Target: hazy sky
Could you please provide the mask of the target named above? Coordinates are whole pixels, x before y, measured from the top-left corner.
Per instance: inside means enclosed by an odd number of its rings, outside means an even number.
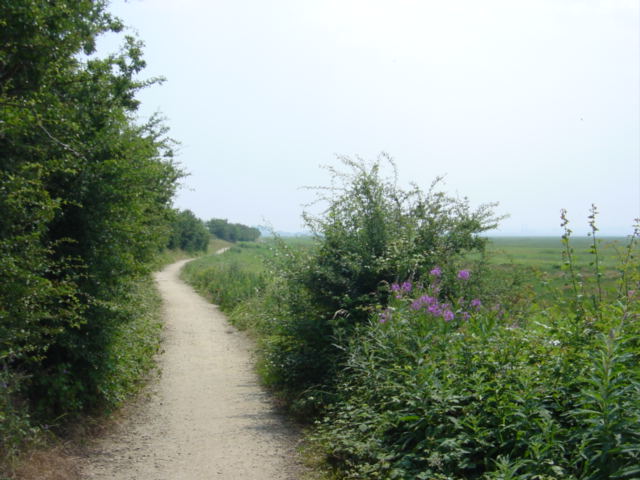
[[[110,8],[146,42],[147,76],[165,75],[167,82],[141,93],[144,116],[159,110],[167,117],[172,136],[182,142],[179,161],[191,174],[175,202],[178,208],[189,208],[204,220],[214,217],[252,225],[270,223],[278,230],[301,231],[301,211],[313,195],[301,186],[328,184],[328,175],[319,165],[336,165],[336,153],[374,158],[382,151],[388,152],[398,164],[401,183],[415,182],[426,189],[436,175],[446,175],[446,192],[469,198],[472,204],[500,201],[499,213],[510,214],[499,234],[559,234],[559,209],[568,208],[575,232],[584,233],[590,203],[598,204],[602,234],[628,234],[640,210],[640,4],[639,0],[436,0],[113,0]],[[114,50],[114,43],[106,38],[102,48]]]

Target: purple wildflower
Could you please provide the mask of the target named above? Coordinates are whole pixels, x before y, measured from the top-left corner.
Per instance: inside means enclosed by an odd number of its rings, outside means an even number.
[[[430,275],[434,276],[435,277],[440,277],[442,273],[442,269],[441,271],[440,267],[436,266],[430,271]]]
[[[469,319],[471,316],[468,312],[464,311],[466,312],[462,312],[460,315],[463,320],[469,320]]]
[[[391,311],[389,311],[388,309],[380,313],[379,317],[379,321],[380,323],[384,323],[390,320],[391,320]]]
[[[405,281],[401,286],[402,291],[407,292],[411,292],[412,288],[412,286],[411,282]]]
[[[425,305],[430,305],[436,302],[436,301],[435,297],[432,297],[428,295],[423,295],[419,300]]]
[[[471,300],[470,305],[476,309],[477,310],[481,307],[482,303],[481,304],[481,300],[476,298],[476,299]]]
[[[402,297],[402,289],[401,285],[397,283],[393,283],[391,286],[391,291],[396,293],[395,294],[394,297],[397,299],[401,299]]]
[[[443,319],[448,322],[452,321],[454,319],[455,315],[452,311],[447,309],[447,310],[444,311],[443,315]]]
[[[458,278],[464,280],[468,280],[470,277],[470,271],[465,269],[458,271]]]

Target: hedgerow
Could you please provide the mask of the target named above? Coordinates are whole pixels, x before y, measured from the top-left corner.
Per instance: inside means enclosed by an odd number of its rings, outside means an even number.
[[[84,0],[73,2],[24,2],[0,1],[0,151],[0,370],[3,376],[0,385],[0,456],[6,459],[37,426],[78,412],[118,403],[134,377],[146,368],[145,334],[129,336],[144,343],[137,345],[125,342],[122,336],[147,314],[131,305],[139,300],[131,295],[148,274],[151,259],[167,244],[172,201],[181,173],[172,160],[172,143],[157,117],[141,125],[134,120],[137,107],[136,92],[156,81],[136,80],[145,65],[139,41],[126,36],[121,51],[101,59],[95,55],[95,39],[104,32],[120,32],[123,25],[106,11],[106,0]],[[125,350],[114,355],[114,344]]]

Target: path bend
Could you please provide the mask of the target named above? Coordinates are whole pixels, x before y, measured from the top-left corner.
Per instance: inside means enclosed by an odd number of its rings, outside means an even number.
[[[197,294],[179,278],[180,269],[189,260],[181,260],[154,275],[162,297],[165,326],[163,347],[164,351],[159,360],[161,371],[160,379],[150,387],[151,396],[134,407],[130,416],[109,435],[88,447],[89,453],[83,464],[83,479],[118,480],[299,480],[302,468],[296,461],[296,436],[274,410],[267,395],[260,386],[253,370],[251,343],[243,333],[230,326],[221,312]]]

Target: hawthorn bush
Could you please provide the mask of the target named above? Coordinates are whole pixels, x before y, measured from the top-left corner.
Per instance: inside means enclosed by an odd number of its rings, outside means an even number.
[[[346,171],[331,170],[333,177],[332,187],[318,189],[320,201],[326,202],[327,208],[322,216],[305,215],[306,224],[313,232],[316,247],[297,253],[283,245],[273,270],[279,276],[270,293],[278,299],[265,302],[276,309],[265,314],[273,332],[265,342],[263,372],[269,382],[287,391],[307,405],[310,397],[319,402],[323,395],[311,391],[327,392],[343,357],[343,348],[358,325],[365,323],[377,305],[386,305],[390,297],[390,285],[400,279],[420,282],[436,264],[451,271],[464,263],[470,252],[483,252],[486,240],[479,234],[495,227],[498,220],[491,209],[496,205],[483,205],[476,209],[471,208],[467,199],[455,199],[438,190],[437,180],[425,194],[417,185],[407,190],[398,186],[393,161],[384,154],[372,162],[340,157]],[[452,295],[457,287],[454,281],[442,285],[442,295]],[[384,176],[384,168],[391,168],[392,176]]]

